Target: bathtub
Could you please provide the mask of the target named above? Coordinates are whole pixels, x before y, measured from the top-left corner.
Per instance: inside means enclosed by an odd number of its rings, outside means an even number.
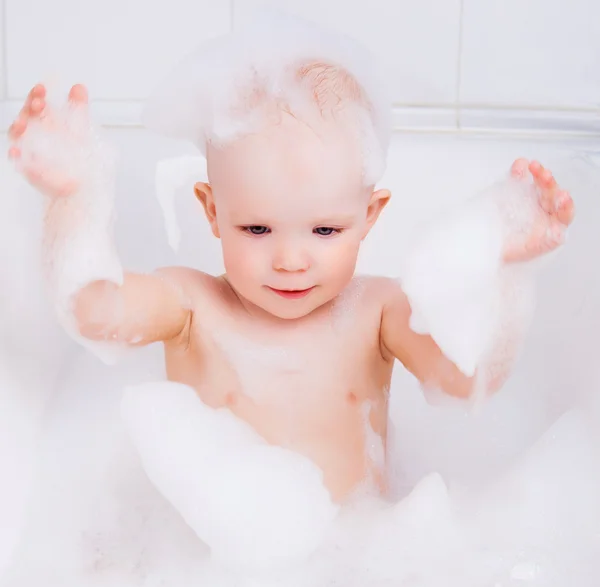
[[[560,585],[596,586],[600,578],[600,563],[593,554],[600,552],[600,483],[600,441],[594,423],[600,423],[600,367],[595,344],[600,325],[600,273],[595,264],[600,218],[600,150],[597,138],[513,137],[398,133],[392,141],[387,173],[380,186],[392,189],[393,199],[364,244],[359,260],[358,272],[396,275],[398,260],[421,224],[435,212],[452,207],[507,172],[515,157],[537,158],[552,169],[563,186],[573,192],[578,214],[566,247],[539,270],[536,315],[527,343],[508,383],[494,398],[476,408],[464,403],[429,404],[413,378],[398,365],[393,376],[388,456],[392,494],[403,509],[403,530],[397,535],[384,523],[370,523],[371,546],[340,537],[308,570],[252,579],[232,575],[207,563],[207,549],[149,482],[121,424],[118,408],[123,387],[164,378],[160,346],[142,349],[111,368],[70,341],[56,325],[41,286],[37,253],[40,235],[40,200],[4,165],[2,169],[1,237],[9,254],[0,264],[2,283],[0,375],[2,379],[0,442],[0,586],[31,586],[42,580],[49,585],[189,585],[193,581],[214,586],[239,584],[266,585],[382,585],[446,586]],[[193,152],[189,146],[157,138],[140,129],[107,130],[120,152],[117,240],[124,265],[139,272],[166,265],[189,265],[214,274],[222,271],[218,241],[213,238],[191,188],[178,194],[177,207],[184,238],[177,254],[169,248],[160,209],[154,197],[153,170],[158,159]],[[455,555],[456,527],[466,521],[478,536],[477,547]],[[355,569],[356,551],[372,548],[380,545],[367,560],[379,570]],[[396,565],[406,568],[386,574],[381,569]],[[372,521],[384,514],[374,506]],[[552,532],[560,541],[545,540]]]

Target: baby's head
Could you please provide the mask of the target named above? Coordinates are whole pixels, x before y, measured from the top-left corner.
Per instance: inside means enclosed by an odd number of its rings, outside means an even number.
[[[375,90],[369,60],[356,43],[299,21],[277,16],[261,21],[189,61],[171,81],[167,97],[155,99],[151,126],[167,134],[192,138],[207,157],[208,182],[195,184],[196,197],[202,202],[214,235],[220,238],[228,281],[244,300],[282,319],[299,319],[332,300],[347,286],[354,273],[359,247],[389,198],[389,191],[373,189],[384,170],[389,128],[384,101]],[[193,83],[193,75],[202,77],[202,83]],[[264,47],[256,47],[260,38]]]
[[[308,103],[299,108],[261,92],[252,92],[255,102],[252,106],[261,110],[262,126],[231,140],[208,143],[207,151],[209,183],[196,183],[196,193],[204,207],[214,235],[220,238],[228,281],[245,300],[281,318],[293,319],[306,315],[336,297],[347,285],[353,276],[360,244],[374,223],[389,197],[387,190],[374,191],[366,154],[368,147],[364,138],[368,133],[364,127],[370,106],[352,77],[339,68],[322,63],[298,68],[299,86],[306,90]]]

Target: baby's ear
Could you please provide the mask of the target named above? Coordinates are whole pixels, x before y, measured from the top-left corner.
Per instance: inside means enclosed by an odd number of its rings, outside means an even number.
[[[386,189],[380,189],[373,192],[368,205],[367,214],[367,224],[364,238],[375,223],[384,207],[387,205],[391,197],[391,192]]]
[[[220,236],[216,215],[216,209],[211,186],[207,183],[199,182],[194,185],[194,193],[203,206],[207,219],[211,227],[213,233],[218,239]]]

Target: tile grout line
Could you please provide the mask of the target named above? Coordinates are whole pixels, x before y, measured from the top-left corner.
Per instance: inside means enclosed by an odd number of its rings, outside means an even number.
[[[460,0],[459,5],[459,26],[458,37],[457,60],[457,70],[455,94],[455,109],[456,125],[459,130],[461,129],[461,125],[460,114],[461,110],[460,103],[460,93],[462,81],[462,66],[463,44],[464,9],[464,0]]]
[[[2,60],[1,65],[3,70],[2,73],[2,100],[8,100],[8,64],[7,47],[8,45],[7,40],[8,34],[7,11],[6,0],[1,0],[2,4],[1,8],[2,28],[2,45],[1,49],[2,53]]]

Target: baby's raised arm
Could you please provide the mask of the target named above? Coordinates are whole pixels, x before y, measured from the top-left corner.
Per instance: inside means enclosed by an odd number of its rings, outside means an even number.
[[[125,273],[122,286],[108,281],[95,281],[86,286],[75,295],[73,302],[73,311],[79,333],[87,339],[97,341],[113,341],[133,346],[140,346],[154,342],[172,340],[181,334],[189,323],[191,312],[186,302],[185,295],[177,279],[176,270],[164,269],[151,274]]]
[[[423,232],[420,242],[407,257],[401,283],[395,283],[384,304],[381,322],[381,340],[384,351],[399,359],[425,386],[435,387],[455,396],[468,397],[475,389],[489,392],[499,388],[508,374],[525,337],[532,311],[533,276],[526,263],[556,249],[564,243],[565,234],[574,217],[573,202],[568,192],[560,189],[552,174],[538,163],[519,159],[512,166],[510,177],[498,183],[433,225],[433,230]]]
[[[43,249],[44,264],[59,318],[73,337],[84,341],[114,341],[130,345],[139,345],[173,338],[182,332],[189,320],[190,314],[176,268],[148,275],[123,272],[114,244],[112,230],[114,211],[114,157],[104,144],[97,139],[89,122],[87,92],[83,86],[74,86],[71,90],[67,109],[63,112],[55,111],[47,104],[45,87],[37,85],[30,93],[21,112],[9,131],[11,143],[9,154],[25,178],[45,196],[44,244]]]
[[[413,331],[410,327],[411,308],[408,300],[398,283],[392,283],[383,307],[381,325],[381,342],[383,353],[399,360],[421,383],[426,388],[438,389],[454,397],[467,398],[472,394],[475,383],[475,377],[466,375],[447,357],[429,334],[419,334]]]

